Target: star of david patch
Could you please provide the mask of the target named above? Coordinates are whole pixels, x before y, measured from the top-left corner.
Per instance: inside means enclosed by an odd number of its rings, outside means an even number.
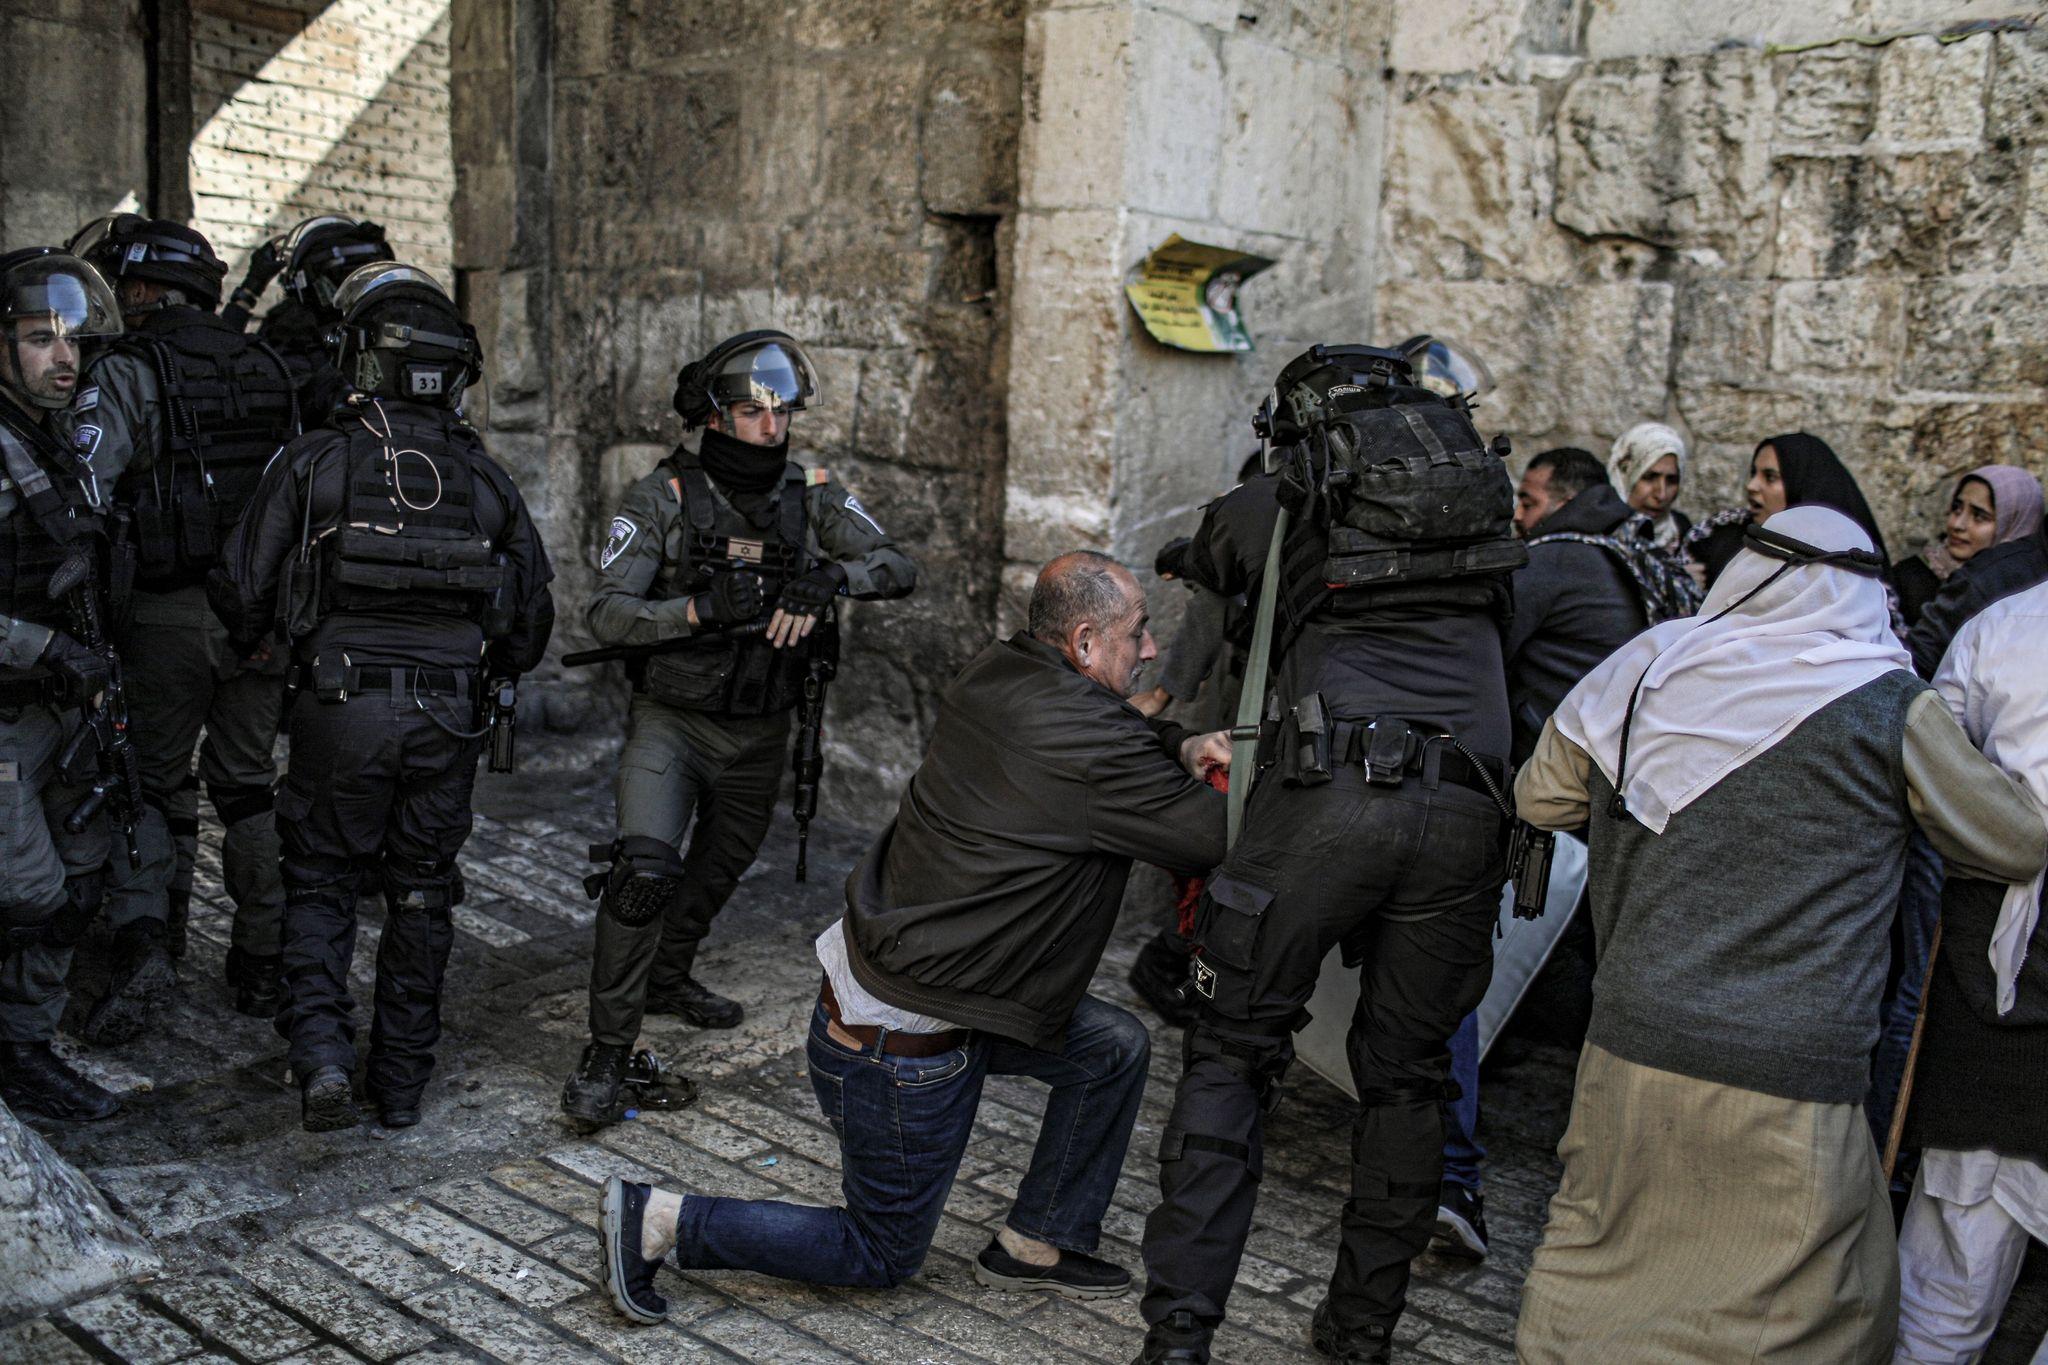
[[[601,569],[607,569],[626,549],[637,532],[637,524],[623,516],[612,519],[607,540],[601,555]]]

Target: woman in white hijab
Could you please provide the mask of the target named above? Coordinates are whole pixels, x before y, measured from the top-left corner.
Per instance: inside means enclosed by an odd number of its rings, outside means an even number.
[[[1874,1365],[1891,1360],[1899,1277],[1889,1202],[1861,1102],[1868,1088],[1892,915],[1910,831],[1917,825],[1953,866],[1990,881],[2027,880],[2048,857],[2048,831],[2018,785],[1979,755],[1937,696],[1914,674],[1892,629],[1880,555],[1867,531],[1833,508],[1801,505],[1751,528],[1697,616],[1648,630],[1588,675],[1561,703],[1515,783],[1520,818],[1553,830],[1587,826],[1592,923],[1598,948],[1593,1010],[1561,1152],[1565,1168],[1523,1295],[1516,1354],[1527,1365],[1824,1361]]]
[[[1607,466],[1611,483],[1635,511],[1648,517],[1653,544],[1676,553],[1693,522],[1674,506],[1682,485],[1687,448],[1684,438],[1671,427],[1657,423],[1643,423],[1629,429],[1614,443]]]

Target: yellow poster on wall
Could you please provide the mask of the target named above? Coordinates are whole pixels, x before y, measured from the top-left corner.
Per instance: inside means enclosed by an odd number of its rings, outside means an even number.
[[[1272,259],[1185,240],[1172,234],[1130,272],[1125,292],[1148,332],[1158,342],[1184,350],[1211,353],[1249,351],[1255,346],[1237,309],[1237,294],[1243,282],[1273,265]]]

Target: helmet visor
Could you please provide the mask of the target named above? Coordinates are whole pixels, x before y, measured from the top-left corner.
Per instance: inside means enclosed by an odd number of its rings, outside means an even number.
[[[802,410],[818,393],[815,369],[801,348],[791,341],[767,341],[728,356],[709,380],[710,397],[721,413],[740,403],[754,403],[772,411],[791,412]]]
[[[351,273],[335,292],[332,306],[345,317],[351,316],[376,296],[394,296],[402,290],[414,293],[424,288],[452,309],[453,305],[446,291],[433,276],[417,267],[393,261],[382,261],[362,266]]]
[[[1408,352],[1415,380],[1421,386],[1446,397],[1462,395],[1468,398],[1478,397],[1492,390],[1495,383],[1486,366],[1470,351],[1458,343],[1438,336],[1419,339]]]
[[[9,270],[0,282],[0,318],[10,323],[45,321],[58,336],[91,337],[118,335],[124,328],[116,297],[99,273],[84,261],[65,253],[52,253],[33,258]]]

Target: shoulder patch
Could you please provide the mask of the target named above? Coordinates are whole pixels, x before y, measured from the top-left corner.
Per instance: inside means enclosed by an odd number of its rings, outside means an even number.
[[[104,433],[100,426],[93,424],[84,424],[75,428],[73,436],[74,452],[80,458],[89,462],[95,453]]]
[[[805,481],[807,487],[815,487],[822,486],[828,483],[830,479],[829,470],[825,467],[811,467],[806,470]]]
[[[90,411],[96,408],[100,400],[100,389],[98,385],[90,385],[79,391],[74,400],[73,407],[75,411],[82,412]]]
[[[637,533],[638,527],[632,520],[619,515],[612,520],[606,542],[601,555],[600,570],[607,569],[625,551]]]
[[[856,495],[849,491],[845,495],[844,505],[846,510],[859,517],[869,525],[877,534],[886,536],[887,533],[866,510]]]

